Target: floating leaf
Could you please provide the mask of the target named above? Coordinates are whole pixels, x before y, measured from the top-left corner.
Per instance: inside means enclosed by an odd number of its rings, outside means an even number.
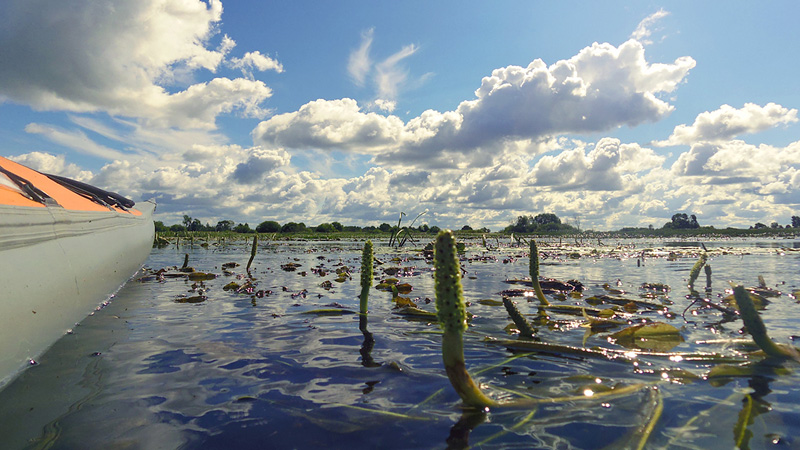
[[[751,300],[756,310],[764,310],[770,302],[764,297],[758,294],[752,292],[748,292]],[[734,294],[730,294],[722,299],[722,302],[728,306],[736,309],[740,309],[736,301]]]
[[[175,299],[176,304],[177,303],[190,303],[194,304],[197,303],[201,303],[207,300],[207,297],[200,295],[196,296],[186,297],[179,297]]]
[[[188,274],[188,279],[193,281],[208,280],[215,279],[217,275],[212,273],[196,272]]]
[[[655,323],[635,325],[622,330],[611,335],[610,337],[623,347],[667,352],[684,341],[679,332],[679,330],[672,325],[660,322]]]
[[[626,321],[613,320],[606,318],[599,317],[591,318],[584,310],[583,315],[587,322],[581,324],[581,326],[591,329],[593,331],[600,331],[625,325],[627,325]]]
[[[419,318],[427,320],[436,321],[437,319],[437,314],[432,312],[426,311],[414,306],[406,306],[394,311],[395,314],[416,318]]]
[[[316,309],[302,312],[301,314],[323,316],[332,316],[339,315],[356,314],[356,312],[351,310],[338,308],[325,308],[323,309]]]
[[[281,265],[281,269],[288,272],[295,271],[299,267],[301,267],[301,264],[291,262],[289,263],[283,264]]]
[[[403,284],[398,284],[396,285],[398,293],[406,294],[410,293],[413,289],[413,288],[410,284],[406,283],[401,283]]]
[[[397,275],[397,273],[399,273],[401,269],[400,267],[388,267],[383,269],[384,273],[388,275],[393,276]]]
[[[241,286],[237,283],[232,281],[224,286],[223,285],[223,290],[227,291],[232,290],[238,290],[240,287]]]
[[[502,306],[503,302],[498,300],[490,299],[482,299],[477,301],[479,304],[487,306]]]
[[[416,307],[416,303],[414,301],[407,297],[402,297],[398,296],[393,298],[393,300],[396,306],[396,308],[407,307]]]

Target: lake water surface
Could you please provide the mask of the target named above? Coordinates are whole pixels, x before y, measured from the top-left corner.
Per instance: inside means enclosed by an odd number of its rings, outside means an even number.
[[[579,296],[547,296],[552,303],[591,307],[592,296],[639,301],[626,306],[631,323],[652,320],[674,325],[680,335],[651,345],[651,356],[600,358],[557,350],[528,352],[485,341],[485,337],[515,340],[500,291],[529,288],[506,280],[528,277],[528,248],[490,239],[488,250],[480,240],[468,242],[462,264],[468,311],[474,316],[464,340],[468,370],[490,395],[499,398],[527,396],[544,400],[529,408],[496,408],[481,413],[463,408],[442,367],[439,326],[429,318],[397,314],[390,292],[372,288],[367,321],[361,324],[357,309],[362,241],[285,241],[261,243],[252,268],[252,289],[223,289],[233,281],[241,286],[249,279],[244,269],[250,254],[248,242],[181,245],[154,250],[146,264],[148,276],[128,283],[107,305],[85,319],[0,394],[0,447],[9,449],[194,448],[604,448],[635,447],[643,435],[648,435],[647,448],[733,448],[736,443],[751,448],[800,448],[800,368],[797,363],[763,364],[732,339],[742,338],[742,321],[688,299],[687,277],[702,250],[697,241],[566,242],[540,241],[542,277],[580,281],[585,288]],[[792,294],[800,289],[800,243],[797,239],[704,241],[712,270],[711,290],[701,295],[720,305],[730,281],[756,287],[762,274],[767,287],[781,292],[760,313],[773,340],[790,344],[798,332],[800,306]],[[534,321],[541,343],[637,352],[608,337],[626,326],[591,333],[583,317],[552,312],[537,321],[538,301],[513,296],[520,311]],[[393,249],[376,240],[376,281],[394,277],[413,288],[407,295],[422,310],[434,312],[432,266],[418,248]],[[179,266],[188,252],[190,267],[217,277],[203,280],[152,276],[154,270]],[[670,285],[668,293],[641,288],[644,282]],[[609,390],[641,385],[625,395],[604,396]],[[692,359],[691,353],[717,354],[716,359]],[[706,286],[704,274],[696,285]],[[223,269],[231,261],[240,266]]]

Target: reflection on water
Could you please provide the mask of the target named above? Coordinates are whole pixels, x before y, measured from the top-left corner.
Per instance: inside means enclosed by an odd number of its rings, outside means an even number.
[[[319,446],[338,448],[492,448],[590,448],[629,445],[661,404],[663,411],[648,442],[656,446],[731,447],[738,442],[758,449],[773,441],[791,446],[799,432],[800,408],[797,367],[771,374],[762,370],[711,382],[704,378],[713,364],[648,357],[636,361],[592,359],[555,353],[520,354],[483,342],[483,337],[509,338],[504,329],[510,322],[504,308],[484,299],[500,300],[499,292],[510,287],[506,280],[527,276],[527,248],[502,247],[488,252],[477,243],[468,246],[463,284],[472,319],[464,343],[469,370],[499,399],[521,394],[544,399],[601,393],[613,387],[644,383],[659,386],[615,399],[547,403],[526,410],[498,409],[487,412],[463,411],[441,365],[438,325],[395,313],[390,292],[372,289],[368,315],[307,313],[322,309],[358,309],[361,242],[293,242],[262,244],[251,271],[257,290],[272,292],[262,296],[222,289],[232,281],[244,285],[249,248],[245,243],[158,249],[146,264],[152,270],[181,264],[185,252],[195,270],[217,274],[217,279],[197,281],[176,277],[129,283],[107,307],[90,316],[0,394],[0,440],[5,448],[181,448],[300,448]],[[723,321],[718,310],[688,308],[686,279],[700,249],[695,242],[621,241],[590,248],[558,249],[556,240],[542,243],[542,275],[562,280],[577,279],[586,287],[582,298],[553,299],[556,303],[588,306],[584,299],[594,295],[610,295],[662,303],[672,314],[639,311],[635,317],[666,321],[679,328],[683,341],[673,351],[737,352],[729,343],[711,348],[696,341],[740,337],[741,321]],[[705,242],[713,272],[712,301],[722,298],[728,279],[754,286],[762,274],[769,286],[784,292],[761,313],[774,340],[785,342],[798,331],[797,302],[787,294],[799,289],[797,240]],[[433,281],[429,264],[418,251],[376,248],[376,281],[394,276],[414,287],[409,295],[422,310],[433,311]],[[579,325],[583,317],[555,315],[537,330],[543,342],[580,347],[620,348],[608,340],[609,332],[590,333]],[[663,283],[672,287],[665,297],[647,297],[641,283]],[[537,305],[518,298],[521,313],[536,315]],[[201,293],[208,299],[200,303],[179,303],[174,300]],[[353,278],[340,279],[336,270],[344,265]],[[232,262],[241,264],[226,275],[221,265]],[[290,262],[297,266],[293,272],[281,268]]]

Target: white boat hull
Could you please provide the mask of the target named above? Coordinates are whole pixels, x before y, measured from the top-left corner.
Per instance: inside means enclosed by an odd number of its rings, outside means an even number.
[[[34,208],[0,205],[0,389],[4,386],[69,330],[104,302],[141,268],[151,249],[154,236],[152,214],[156,204],[152,202],[140,202],[135,208],[143,213],[138,216],[114,212],[82,211],[66,210],[62,208]]]

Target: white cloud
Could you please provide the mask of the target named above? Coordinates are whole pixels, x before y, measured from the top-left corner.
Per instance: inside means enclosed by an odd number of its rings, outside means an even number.
[[[270,149],[254,148],[250,150],[250,154],[247,160],[237,165],[231,176],[234,181],[241,184],[254,184],[259,182],[267,174],[280,167],[288,166],[290,162],[290,155],[285,151],[281,149]]]
[[[349,58],[348,71],[355,82],[358,86],[363,86],[367,75],[371,68],[371,61],[369,53],[373,39],[374,29],[370,28],[362,33],[362,40],[359,48],[353,51]]]
[[[375,78],[377,86],[377,93],[379,98],[390,101],[397,98],[399,88],[405,83],[408,77],[408,73],[401,65],[402,61],[413,55],[419,49],[413,44],[404,47],[399,51],[377,64],[375,68],[376,72]]]
[[[683,125],[677,126],[668,140],[656,143],[661,146],[727,141],[743,134],[750,134],[760,132],[776,126],[790,124],[798,121],[796,109],[789,109],[772,102],[762,106],[747,102],[740,110],[726,104],[716,110],[699,114],[691,126]]]
[[[253,52],[248,52],[241,58],[231,58],[229,64],[231,67],[241,69],[245,75],[252,79],[252,75],[250,72],[254,69],[261,71],[273,70],[278,73],[282,73],[284,69],[282,64],[276,60],[260,53],[258,50]]]
[[[626,185],[633,183],[637,180],[636,174],[660,167],[664,159],[649,149],[643,148],[635,144],[622,144],[618,139],[604,138],[597,142],[587,154],[583,147],[563,151],[555,156],[546,155],[541,158],[531,171],[531,184],[558,190],[618,191],[626,189]]]
[[[25,127],[25,131],[29,133],[42,135],[52,141],[81,153],[96,156],[106,160],[111,160],[125,157],[124,153],[108,147],[100,145],[93,141],[84,133],[78,130],[68,130],[53,126],[35,123],[30,123]]]
[[[670,13],[661,8],[659,11],[650,15],[641,21],[631,35],[631,38],[640,42],[644,45],[649,45],[653,42],[649,39],[652,34],[654,25],[661,19],[669,15]]]
[[[106,112],[112,115],[145,119],[151,123],[165,126],[213,128],[216,115],[241,107],[248,116],[264,117],[258,105],[272,94],[262,81],[215,79],[207,83],[193,85],[184,90],[175,90],[176,84],[191,81],[191,74],[200,68],[214,73],[235,43],[226,35],[217,49],[208,48],[223,13],[220,0],[147,0],[114,3],[79,0],[73,2],[10,0],[0,5],[0,14],[4,19],[4,25],[0,30],[0,47],[4,48],[3,63],[0,67],[0,99],[29,105],[36,109],[81,112]],[[267,58],[255,52],[241,60],[258,67]]]
[[[403,130],[403,122],[395,116],[386,117],[375,113],[361,113],[355,100],[350,99],[332,100],[320,100],[304,104],[297,112],[276,115],[258,125],[253,132],[254,141],[271,146],[277,146],[295,149],[307,149],[305,148],[350,150],[364,153],[373,153],[395,145]]]
[[[568,60],[563,60],[549,66],[537,59],[526,67],[510,66],[494,70],[490,76],[484,77],[474,99],[462,102],[455,111],[441,112],[429,110],[405,123],[396,116],[384,117],[362,112],[354,100],[319,100],[306,104],[297,112],[278,115],[260,124],[253,132],[254,142],[293,148],[341,149],[377,155],[375,162],[432,167],[492,165],[495,159],[521,142],[545,141],[560,133],[585,133],[606,131],[623,125],[634,126],[644,122],[660,120],[674,108],[656,96],[661,93],[672,92],[696,63],[689,57],[679,58],[670,64],[650,64],[645,59],[642,44],[632,40],[617,47],[607,44],[594,44]],[[398,61],[414,52],[410,47],[394,57]]]
[[[375,100],[369,103],[381,110],[390,112],[395,109],[400,89],[407,87],[409,75],[407,69],[402,65],[403,61],[415,54],[418,50],[417,46],[412,44],[405,46],[400,50],[379,62],[375,63],[370,56],[370,52],[374,38],[374,27],[362,32],[360,46],[351,52],[348,62],[348,71],[352,79],[357,86],[362,87],[366,84],[366,80],[370,77],[375,87]],[[415,84],[421,83],[431,77],[429,72],[418,79]]]
[[[31,152],[26,154],[17,156],[13,156],[9,158],[16,162],[44,173],[59,175],[75,179],[81,181],[88,181],[92,176],[91,172],[83,170],[75,164],[67,163],[64,155],[53,155],[41,152]]]

